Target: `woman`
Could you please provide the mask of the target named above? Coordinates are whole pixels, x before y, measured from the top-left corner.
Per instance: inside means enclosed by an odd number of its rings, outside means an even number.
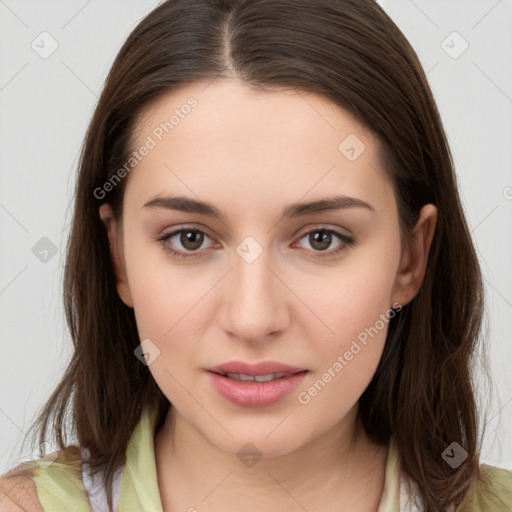
[[[14,510],[235,510],[436,511],[506,511],[512,507],[512,473],[480,464],[478,418],[472,384],[472,356],[479,343],[483,297],[481,273],[458,194],[450,152],[436,106],[416,54],[390,18],[372,0],[170,0],[160,5],[134,29],[114,62],[92,120],[82,152],[65,274],[64,299],[75,352],[64,377],[37,420],[41,443],[53,417],[59,450],[15,469],[3,479],[4,501]],[[68,408],[80,446],[68,445],[63,426]]]

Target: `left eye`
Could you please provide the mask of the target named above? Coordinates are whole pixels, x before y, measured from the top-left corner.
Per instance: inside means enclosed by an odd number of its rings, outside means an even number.
[[[350,237],[345,235],[337,231],[329,229],[317,229],[306,232],[299,240],[306,239],[315,252],[328,252],[329,255],[336,253],[352,245],[355,241]],[[331,251],[326,251],[336,237],[339,241],[339,242],[335,249]]]

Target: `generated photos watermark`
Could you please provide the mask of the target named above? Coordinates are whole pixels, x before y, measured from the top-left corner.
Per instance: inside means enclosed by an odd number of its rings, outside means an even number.
[[[151,135],[148,135],[145,142],[140,146],[138,150],[133,151],[129,159],[100,187],[95,188],[93,194],[95,198],[101,200],[119,184],[123,178],[133,170],[164,138],[168,134],[185,119],[198,104],[198,100],[191,95],[186,102],[174,111],[167,121],[161,123],[153,129]]]
[[[370,327],[364,328],[352,342],[349,348],[344,353],[339,355],[336,359],[315,383],[306,390],[298,393],[297,398],[301,404],[306,405],[326,387],[354,358],[369,343],[369,337],[372,339],[377,335],[402,308],[401,304],[396,302],[386,312],[380,315],[378,320]]]

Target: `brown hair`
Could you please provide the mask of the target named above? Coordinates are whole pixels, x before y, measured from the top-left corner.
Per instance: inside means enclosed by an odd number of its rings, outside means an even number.
[[[63,288],[66,318],[74,345],[74,354],[62,379],[32,427],[38,426],[42,444],[51,418],[59,447],[65,449],[65,413],[71,405],[71,424],[82,447],[90,449],[92,468],[104,468],[110,508],[113,472],[123,463],[127,444],[145,406],[158,412],[157,429],[162,423],[170,405],[145,366],[133,354],[140,342],[133,312],[118,297],[107,235],[97,210],[102,201],[111,203],[116,219],[121,215],[125,178],[101,201],[94,194],[129,158],[136,123],[146,108],[163,95],[198,81],[236,77],[261,92],[284,87],[320,94],[349,111],[379,138],[383,151],[383,162],[396,191],[401,233],[406,241],[422,206],[430,202],[438,208],[438,221],[424,281],[416,297],[391,320],[383,356],[372,381],[359,400],[359,416],[367,435],[380,444],[396,441],[403,469],[418,485],[425,511],[443,510],[461,501],[479,472],[478,422],[472,378],[472,357],[480,341],[483,301],[481,272],[460,201],[453,164],[440,117],[420,62],[404,35],[373,0],[169,0],[162,3],[137,25],[117,55],[105,84],[82,148],[75,198],[74,216],[68,245]],[[459,468],[453,470],[440,455],[454,441],[466,450],[469,456]]]

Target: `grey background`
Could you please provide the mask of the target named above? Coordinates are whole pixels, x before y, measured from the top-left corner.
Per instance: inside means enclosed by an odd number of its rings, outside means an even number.
[[[98,95],[115,54],[138,21],[158,3],[154,0],[74,0],[70,1],[0,0],[0,345],[0,473],[18,462],[20,444],[35,414],[56,385],[72,352],[64,320],[60,287],[78,153]],[[381,0],[383,6],[413,44],[425,68],[447,131],[457,168],[463,200],[485,274],[490,363],[495,386],[488,416],[483,461],[512,469],[512,379],[510,368],[512,357],[512,146],[512,0]],[[59,44],[55,52],[43,59],[40,54],[51,50],[51,44]],[[23,455],[31,458],[27,444]]]

